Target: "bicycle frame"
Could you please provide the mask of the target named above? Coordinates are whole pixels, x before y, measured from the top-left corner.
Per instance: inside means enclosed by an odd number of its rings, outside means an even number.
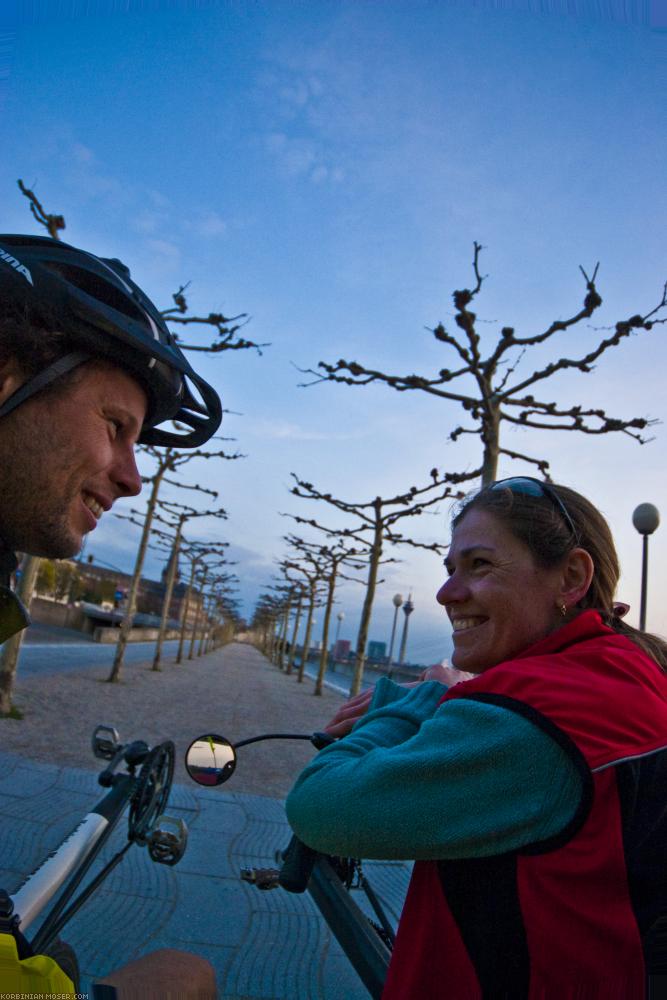
[[[375,1000],[381,997],[392,951],[380,936],[364,912],[358,907],[333,867],[331,857],[317,854],[308,886],[308,890],[324,919],[370,994]],[[375,894],[364,877],[365,882],[362,886],[385,930],[390,926]]]
[[[282,888],[290,892],[309,892],[316,906],[373,999],[381,997],[394,941],[394,930],[377,896],[364,874],[358,860],[337,858],[317,853],[293,837],[286,851],[276,853],[283,863],[282,869],[243,869],[240,877],[261,889]],[[186,754],[186,768],[191,778],[199,784],[219,784],[230,779],[236,765],[236,748],[268,739],[309,739],[318,750],[335,741],[324,732],[310,735],[275,733],[242,740],[234,744],[214,733],[202,736],[192,742]],[[354,887],[363,890],[379,923],[378,928],[349,894],[356,876],[357,881]],[[220,762],[215,754],[219,750]]]
[[[183,855],[187,841],[187,829],[182,820],[172,820],[162,814],[173,782],[174,743],[166,742],[152,749],[141,740],[121,746],[116,729],[99,725],[92,736],[94,754],[110,762],[98,777],[99,784],[110,789],[44,863],[38,867],[8,899],[10,904],[7,918],[10,925],[24,935],[57,896],[49,913],[39,930],[28,944],[33,954],[45,953],[62,929],[116,866],[133,843],[147,845],[152,859],[160,863],[175,864]],[[128,841],[77,896],[73,897],[129,805]],[[128,773],[114,773],[116,767],[124,762]],[[178,831],[172,834],[163,828],[171,823]]]
[[[14,905],[14,913],[19,917],[21,933],[25,933],[64,885],[63,890],[38,933],[30,943],[35,954],[44,951],[57,936],[65,924],[78,910],[120,860],[132,843],[128,842],[81,893],[68,908],[67,905],[116,826],[131,798],[137,779],[129,775],[117,775],[113,788],[92,810],[62,844],[23,884],[11,897]]]

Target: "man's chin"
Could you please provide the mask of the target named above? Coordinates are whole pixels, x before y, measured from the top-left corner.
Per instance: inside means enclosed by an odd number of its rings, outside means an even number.
[[[82,551],[84,535],[63,533],[52,533],[47,537],[31,538],[25,539],[23,544],[16,546],[17,550],[39,558],[60,559],[73,558]]]

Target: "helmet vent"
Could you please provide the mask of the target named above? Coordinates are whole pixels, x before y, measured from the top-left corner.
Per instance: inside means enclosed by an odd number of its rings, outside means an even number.
[[[146,316],[139,308],[135,308],[125,293],[115,288],[111,282],[107,282],[99,276],[79,267],[54,261],[44,261],[42,265],[58,273],[68,282],[87,294],[115,310],[144,325],[146,321]]]

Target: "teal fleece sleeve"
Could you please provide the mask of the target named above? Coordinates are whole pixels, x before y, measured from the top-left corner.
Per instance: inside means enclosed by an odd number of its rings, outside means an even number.
[[[557,834],[571,820],[582,798],[582,781],[568,754],[536,725],[508,709],[462,698],[438,705],[446,688],[432,680],[407,691],[384,679],[378,683],[369,711],[346,737],[318,753],[297,780],[286,801],[287,817],[297,836],[322,853],[389,859],[427,859],[481,857],[513,850]]]

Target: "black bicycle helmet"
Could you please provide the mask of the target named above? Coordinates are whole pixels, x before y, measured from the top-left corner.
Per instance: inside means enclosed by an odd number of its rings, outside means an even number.
[[[197,447],[209,439],[220,425],[223,410],[216,390],[195,373],[156,307],[131,279],[129,270],[117,259],[104,259],[48,237],[24,235],[0,235],[0,302],[31,320],[63,333],[74,348],[28,381],[0,407],[0,418],[70,370],[91,359],[102,357],[114,362],[137,378],[148,393],[149,405],[139,442],[179,448]],[[187,427],[184,431],[160,429],[157,425],[173,419]]]

